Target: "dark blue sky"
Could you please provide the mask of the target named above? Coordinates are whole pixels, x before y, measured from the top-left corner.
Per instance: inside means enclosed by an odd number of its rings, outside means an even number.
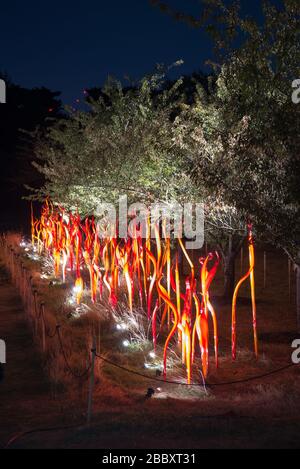
[[[205,60],[211,56],[211,44],[206,35],[183,24],[176,22],[149,4],[148,0],[87,0],[83,2],[60,1],[54,0],[47,2],[29,0],[1,2],[1,17],[0,40],[1,48],[0,69],[8,72],[14,82],[26,87],[45,86],[62,92],[64,102],[70,104],[77,98],[81,98],[84,87],[100,86],[109,73],[121,79],[126,75],[136,79],[152,71],[156,63],[170,64],[181,58],[186,63],[178,70],[178,74],[189,73],[196,70],[203,69]],[[169,4],[190,13],[197,13],[200,7],[197,0],[169,0]],[[244,1],[251,14],[259,8],[260,0]]]

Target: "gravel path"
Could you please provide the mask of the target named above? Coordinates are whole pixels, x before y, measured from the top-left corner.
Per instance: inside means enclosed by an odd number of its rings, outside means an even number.
[[[32,336],[26,321],[26,317],[22,307],[21,301],[9,280],[9,276],[0,261],[0,338],[6,342],[7,355],[6,359],[7,363],[3,366],[4,370],[4,378],[0,383],[0,446],[4,445],[13,434],[45,424],[45,415],[48,424],[57,414],[57,405],[51,397],[50,387],[43,372],[39,355],[32,340]]]

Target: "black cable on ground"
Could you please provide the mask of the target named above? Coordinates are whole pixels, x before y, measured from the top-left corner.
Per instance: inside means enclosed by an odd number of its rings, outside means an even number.
[[[204,382],[202,383],[192,383],[190,384],[177,381],[173,381],[164,379],[160,379],[156,377],[152,377],[143,373],[129,369],[125,367],[115,363],[108,359],[95,353],[95,350],[90,351],[95,354],[96,357],[109,364],[122,370],[127,372],[144,378],[150,380],[162,383],[172,384],[176,385],[195,386],[203,386],[205,389],[205,386],[211,387],[240,384],[248,382],[267,377],[286,370],[290,368],[295,366],[297,364],[290,364],[263,374],[243,379],[225,382],[215,383]],[[63,345],[62,339],[60,333],[60,327],[61,326],[57,325],[53,334],[49,334],[47,330],[46,331],[46,337],[53,339],[57,334],[60,345],[61,351],[67,367],[69,371],[74,377],[78,378],[82,378],[86,376],[89,372],[91,368],[91,362],[88,367],[83,373],[79,375],[74,372],[69,364]],[[46,330],[46,325],[41,305],[40,306],[40,311],[38,317],[39,319],[41,317],[44,323]],[[35,299],[35,312],[37,316],[37,312],[36,297]],[[10,249],[16,254],[13,248]]]
[[[278,373],[284,371],[297,365],[293,363],[290,364],[285,366],[271,371],[263,374],[239,380],[232,381],[220,383],[207,383],[207,386],[213,386],[213,387],[217,386],[228,385],[232,385],[241,383],[245,383],[251,381],[267,377]]]
[[[10,438],[6,444],[4,445],[3,449],[7,449],[15,442],[25,436],[31,434],[40,432],[57,431],[70,429],[83,427],[85,425],[83,424],[79,425],[78,423],[78,425],[74,425],[58,427],[43,428],[28,430],[29,431],[20,432]]]
[[[74,377],[79,379],[83,378],[87,376],[91,368],[91,362],[88,367],[83,373],[79,374],[78,374],[74,372],[69,364],[63,345],[62,339],[60,333],[60,326],[56,326],[57,334],[61,350],[64,360],[69,371]]]
[[[48,330],[44,331],[46,332],[46,336],[51,339],[55,337],[57,334],[58,328],[56,325],[55,332],[53,334],[49,334]]]
[[[108,359],[100,355],[96,354],[96,357],[109,364],[122,370],[150,380],[155,381],[162,383],[190,386],[205,386],[210,387],[230,385],[238,384],[256,380],[281,372],[292,367],[296,366],[296,364],[290,364],[263,374],[239,380],[233,381],[224,382],[216,383],[212,383],[206,382],[205,385],[200,383],[192,383],[190,384],[182,382],[160,379],[156,377],[152,377],[143,373],[133,370],[127,368],[115,363]]]

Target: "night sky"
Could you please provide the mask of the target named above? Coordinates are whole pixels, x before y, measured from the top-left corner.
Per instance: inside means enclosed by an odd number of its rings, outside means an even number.
[[[126,75],[133,79],[137,79],[153,70],[156,63],[170,64],[179,59],[184,60],[185,64],[175,73],[179,75],[201,70],[205,70],[204,62],[211,56],[211,43],[205,34],[186,25],[175,21],[150,5],[148,0],[125,0],[70,2],[53,0],[49,2],[29,1],[19,1],[1,2],[1,22],[0,39],[1,45],[0,70],[7,72],[15,83],[29,88],[44,86],[56,91],[62,91],[63,102],[71,105],[75,99],[82,97],[83,89],[94,86],[101,86],[109,74],[121,79]],[[200,8],[197,0],[168,0],[169,5],[196,15]],[[242,1],[249,13],[258,15],[260,0]]]

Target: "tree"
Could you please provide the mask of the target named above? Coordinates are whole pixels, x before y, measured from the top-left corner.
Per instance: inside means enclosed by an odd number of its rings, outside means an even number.
[[[233,200],[228,199],[226,193],[226,187],[232,185],[236,176],[231,171],[229,163],[229,155],[234,155],[237,150],[238,140],[240,129],[234,129],[229,126],[227,120],[222,117],[222,107],[216,96],[216,87],[209,93],[200,86],[197,90],[193,105],[186,107],[176,118],[174,128],[174,140],[179,147],[188,154],[193,168],[192,173],[192,179],[198,190],[199,195],[205,204],[205,231],[206,239],[217,247],[222,256],[224,271],[224,292],[223,296],[225,300],[231,301],[235,283],[235,263],[237,256],[246,237],[247,216],[235,205]]]
[[[110,79],[95,100],[89,97],[90,112],[70,111],[70,118],[51,128],[47,137],[40,140],[35,148],[40,161],[33,164],[46,178],[46,184],[36,193],[36,197],[50,196],[54,202],[59,203],[71,210],[78,210],[85,215],[92,215],[100,202],[116,202],[121,195],[128,194],[129,202],[137,200],[148,203],[160,201],[168,202],[174,199],[181,202],[190,200],[194,190],[194,185],[185,169],[186,165],[185,156],[172,140],[172,113],[176,111],[177,101],[174,97],[181,83],[180,80],[167,89],[163,88],[163,72],[159,69],[157,73],[143,79],[134,87],[124,89],[119,81]]]
[[[3,163],[0,178],[2,193],[9,193],[9,204],[7,204],[7,197],[1,197],[0,203],[3,214],[2,220],[6,228],[14,226],[26,212],[26,207],[22,205],[21,198],[24,194],[24,184],[38,185],[42,183],[41,176],[31,165],[34,139],[32,133],[38,126],[40,133],[46,132],[56,119],[62,118],[61,103],[58,97],[60,93],[51,91],[46,88],[40,88],[28,89],[14,84],[7,74],[0,73],[6,84],[6,103],[0,105],[0,152]]]
[[[252,19],[242,19],[236,2],[228,8],[220,1],[207,1],[211,8],[211,18],[216,20],[209,25],[217,44],[223,51],[219,74],[214,95],[208,104],[199,100],[192,113],[188,110],[183,129],[187,129],[186,137],[191,143],[196,178],[205,178],[205,188],[216,188],[218,196],[230,206],[234,206],[241,214],[252,219],[259,236],[283,248],[296,264],[298,272],[298,296],[297,313],[300,328],[300,263],[299,258],[300,240],[299,178],[300,122],[299,117],[300,107],[292,103],[292,81],[300,75],[300,52],[299,48],[300,22],[297,0],[286,0],[280,8],[268,3],[263,3],[264,21],[260,24]],[[238,39],[238,46],[232,46],[232,41]]]
[[[32,166],[31,169],[31,175],[28,174],[28,164],[30,161],[29,155],[32,151],[32,141],[28,132],[33,132],[37,127],[41,130],[51,126],[53,122],[61,116],[61,103],[58,97],[60,93],[51,91],[46,88],[41,88],[27,89],[13,83],[11,79],[5,73],[0,73],[6,83],[7,93],[6,105],[0,106],[0,143],[2,152],[7,155],[7,162],[5,176],[10,179],[13,175],[14,183],[23,184],[32,178]]]

